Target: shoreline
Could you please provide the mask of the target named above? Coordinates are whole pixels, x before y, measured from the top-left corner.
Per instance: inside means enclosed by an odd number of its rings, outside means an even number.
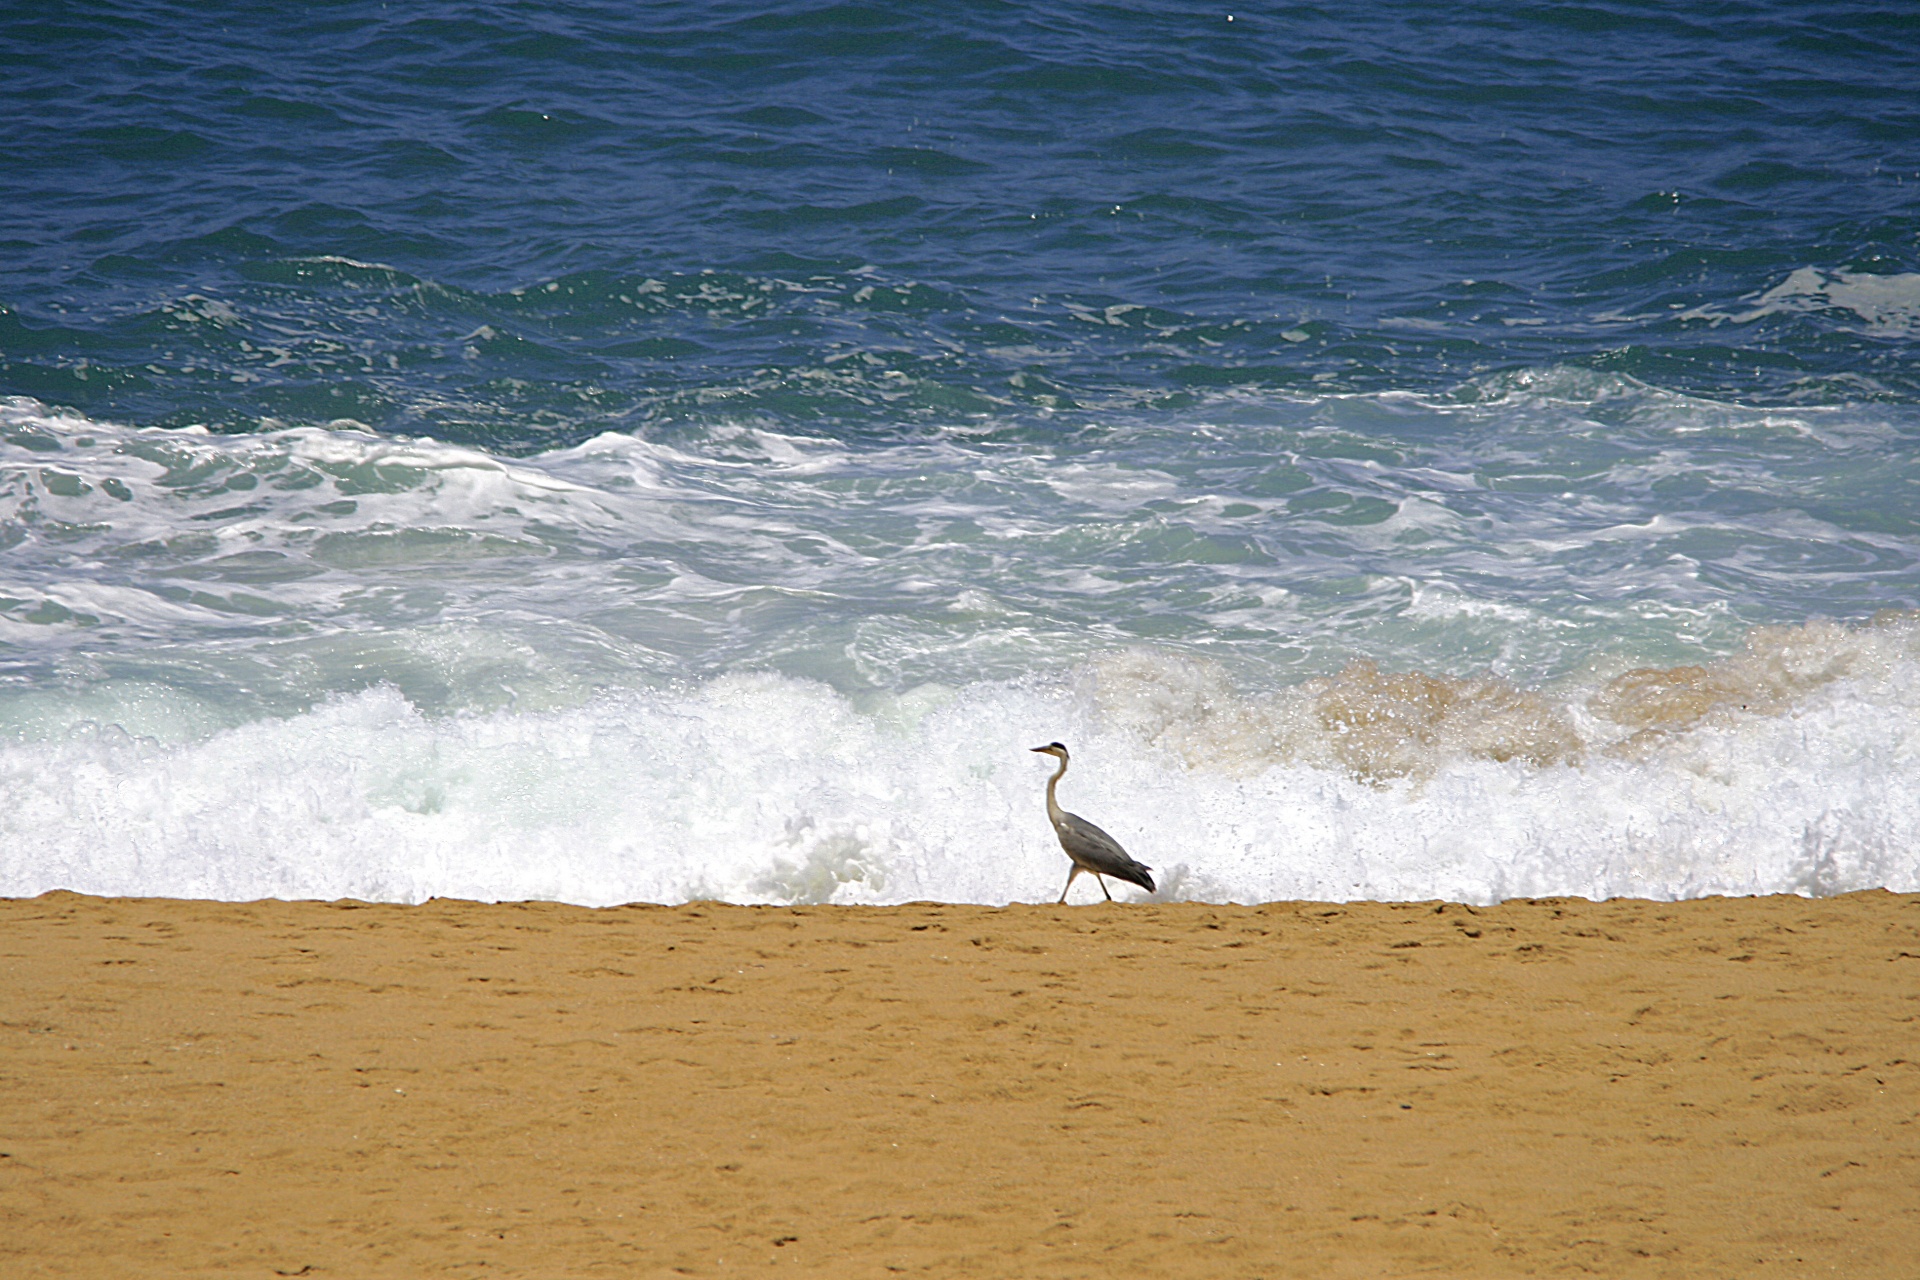
[[[1486,908],[1436,902],[835,907],[192,901],[51,894],[0,901],[0,1270],[25,1275],[716,1275],[766,1267],[812,1274],[1303,1276],[1602,1274],[1903,1277],[1920,1246],[1920,895],[1874,891],[1829,898],[1519,899]]]

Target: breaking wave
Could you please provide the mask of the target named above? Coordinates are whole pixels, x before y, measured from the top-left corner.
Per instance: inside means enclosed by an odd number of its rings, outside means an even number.
[[[429,716],[388,686],[171,744],[91,721],[55,739],[0,746],[0,884],[18,895],[53,889],[201,897],[428,898],[869,903],[1051,900],[1066,869],[1040,810],[1045,766],[1025,748],[1060,737],[1076,752],[1062,794],[1159,871],[1163,900],[1496,899],[1554,894],[1675,898],[1705,895],[1920,887],[1920,760],[1913,728],[1920,705],[1915,620],[1904,615],[1854,629],[1825,623],[1755,632],[1743,652],[1715,665],[1626,672],[1598,685],[1527,691],[1492,677],[1456,679],[1354,664],[1337,676],[1262,694],[1236,690],[1215,663],[1135,649],[1050,679],[917,689],[860,705],[821,683],[770,674],[722,677],[693,688],[603,694],[573,708]]]

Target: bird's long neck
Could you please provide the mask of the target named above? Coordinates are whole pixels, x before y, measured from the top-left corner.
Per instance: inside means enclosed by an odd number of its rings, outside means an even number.
[[[1050,821],[1057,823],[1064,817],[1064,811],[1057,801],[1056,790],[1057,784],[1067,771],[1068,760],[1061,757],[1058,769],[1048,781],[1046,791],[1047,810]]]

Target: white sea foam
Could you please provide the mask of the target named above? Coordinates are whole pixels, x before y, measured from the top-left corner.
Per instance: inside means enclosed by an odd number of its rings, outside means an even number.
[[[1898,460],[1911,425],[1862,409],[1775,413],[1704,403],[1578,372],[1540,371],[1476,383],[1449,397],[1342,397],[1269,407],[1249,425],[1121,424],[1071,440],[947,437],[860,448],[743,428],[669,442],[611,435],[524,460],[343,428],[228,435],[116,427],[18,400],[0,405],[0,894],[56,889],[221,897],[313,896],[881,902],[1050,900],[1065,872],[1039,808],[1046,764],[1025,748],[1058,737],[1076,752],[1064,796],[1153,866],[1173,899],[1404,898],[1920,889],[1916,622],[1905,613],[1843,625],[1800,618],[1912,603],[1920,516]]]
[[[1869,273],[1819,269],[1811,266],[1796,269],[1779,283],[1746,299],[1747,309],[1732,312],[1710,307],[1693,308],[1677,314],[1682,318],[1746,324],[1774,315],[1840,311],[1851,313],[1862,330],[1877,337],[1904,338],[1920,337],[1920,273]]]
[[[1806,681],[1762,714],[1720,700],[1643,739],[1581,737],[1545,765],[1499,747],[1499,732],[1524,733],[1528,715],[1570,715],[1567,704],[1529,709],[1483,689],[1460,728],[1507,716],[1506,730],[1453,733],[1417,700],[1373,704],[1394,726],[1399,752],[1341,753],[1367,717],[1348,715],[1363,689],[1314,703],[1242,696],[1190,660],[1142,651],[1052,682],[920,690],[861,709],[824,685],[772,675],[723,677],[695,689],[600,696],[568,710],[427,717],[390,687],[167,744],[88,723],[57,739],[0,746],[0,893],[53,890],[204,897],[547,898],[590,904],[715,898],[741,902],[1041,901],[1056,896],[1066,868],[1041,812],[1046,762],[1025,748],[1060,737],[1076,755],[1063,795],[1157,869],[1163,899],[1496,899],[1520,895],[1646,896],[1920,889],[1920,672],[1905,635],[1831,679]]]
[[[611,434],[534,458],[505,459],[471,448],[315,427],[244,435],[129,429],[14,400],[0,406],[0,641],[36,653],[192,644],[201,656],[246,650],[258,669],[247,683],[285,704],[371,683],[316,678],[344,632],[488,628],[540,653],[564,647],[576,678],[605,685],[712,674],[747,663],[821,678],[839,687],[1006,678],[1143,640],[1206,648],[1245,667],[1322,672],[1358,647],[1385,661],[1437,671],[1477,666],[1544,679],[1612,646],[1673,659],[1734,644],[1747,623],[1910,603],[1920,511],[1898,466],[1910,428],[1879,410],[1804,410],[1793,417],[1691,399],[1577,371],[1549,370],[1485,380],[1451,397],[1331,397],[1267,407],[1256,423],[1124,423],[1070,440],[975,441],[961,435],[862,448],[745,428],[674,443]],[[528,671],[510,696],[540,700],[547,674]],[[1646,620],[1678,612],[1702,621],[1686,634]],[[943,602],[994,599],[1000,615]]]
[[[1784,282],[1756,297],[1752,312],[1735,318],[1744,321],[1780,310],[1838,309],[1854,313],[1876,336],[1909,337],[1920,335],[1920,273],[1880,274],[1839,271],[1824,273],[1812,268],[1803,268],[1790,274]]]

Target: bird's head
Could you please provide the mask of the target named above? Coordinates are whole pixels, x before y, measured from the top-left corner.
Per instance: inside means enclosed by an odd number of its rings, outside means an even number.
[[[1064,744],[1056,741],[1049,744],[1029,749],[1035,752],[1052,756],[1064,762],[1068,760],[1068,750]]]

